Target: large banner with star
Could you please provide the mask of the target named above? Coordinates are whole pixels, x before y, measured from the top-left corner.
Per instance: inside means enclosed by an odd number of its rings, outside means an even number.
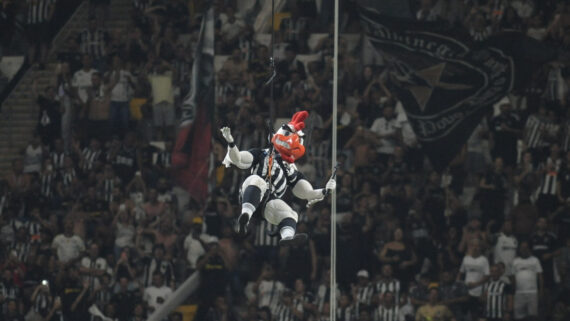
[[[453,29],[442,23],[433,22],[429,23],[416,21],[401,16],[395,17],[377,7],[367,6],[361,3],[360,10],[361,22],[368,39],[373,46],[387,60],[389,69],[388,86],[402,103],[418,140],[435,169],[439,171],[445,169],[468,139],[474,129],[493,104],[501,99],[514,89],[522,87],[534,68],[555,56],[553,52],[547,49],[541,44],[519,33],[506,33],[492,36],[484,42],[472,42],[468,33],[460,28]],[[376,4],[399,3],[387,0],[368,3]]]

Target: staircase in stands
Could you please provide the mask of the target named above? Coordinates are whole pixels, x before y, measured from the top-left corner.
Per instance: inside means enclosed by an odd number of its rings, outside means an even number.
[[[16,86],[2,104],[0,114],[0,174],[2,178],[11,168],[12,160],[22,157],[22,152],[30,141],[37,125],[39,109],[32,94],[32,81],[37,78],[38,92],[43,92],[46,87],[55,84],[55,72],[57,64],[57,52],[64,47],[70,36],[74,37],[87,27],[89,10],[88,5],[88,0],[84,0],[70,19],[57,35],[53,41],[48,62],[44,70],[38,70],[34,68],[29,68]],[[108,18],[105,22],[105,29],[110,33],[115,30],[127,31],[129,24],[132,0],[112,0]]]

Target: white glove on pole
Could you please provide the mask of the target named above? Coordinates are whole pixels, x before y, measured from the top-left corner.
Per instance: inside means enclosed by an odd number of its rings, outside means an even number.
[[[224,138],[228,144],[230,144],[234,142],[233,136],[231,134],[231,129],[228,127],[224,127],[220,129],[220,130]]]
[[[329,192],[329,193],[335,190],[336,188],[336,183],[335,179],[331,178],[326,184],[325,189],[326,187],[327,192]]]
[[[335,179],[331,178],[327,183],[325,186],[325,190],[327,194],[335,190],[336,188],[336,183]],[[307,208],[311,207],[314,204],[321,201],[325,198],[326,194],[322,196],[324,197],[311,200],[307,203]]]

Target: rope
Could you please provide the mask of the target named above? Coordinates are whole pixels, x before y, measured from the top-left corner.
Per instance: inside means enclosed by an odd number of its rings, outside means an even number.
[[[272,74],[266,84],[269,83],[271,84],[270,93],[271,102],[270,105],[270,123],[272,129],[275,121],[275,115],[274,92],[274,81],[273,81],[276,76],[276,69],[274,57],[275,38],[274,21],[275,16],[274,7],[274,0],[272,0],[272,5],[271,28],[271,50],[270,65],[272,69]]]

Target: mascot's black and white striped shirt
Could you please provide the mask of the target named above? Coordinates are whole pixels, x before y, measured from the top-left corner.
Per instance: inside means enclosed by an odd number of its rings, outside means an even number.
[[[285,193],[288,186],[293,188],[299,180],[304,179],[304,176],[297,169],[295,165],[284,161],[278,153],[274,153],[271,169],[271,197],[276,198],[281,198]],[[271,155],[270,149],[263,149],[255,148],[247,151],[253,155],[253,161],[251,167],[250,167],[252,175],[257,175],[268,181],[269,173],[268,174]]]

